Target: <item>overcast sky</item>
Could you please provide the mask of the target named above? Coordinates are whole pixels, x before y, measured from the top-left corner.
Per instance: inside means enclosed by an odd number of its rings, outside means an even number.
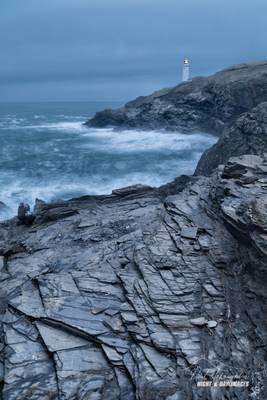
[[[180,81],[182,61],[185,56],[190,57],[193,75],[206,75],[232,64],[267,59],[267,43],[266,39],[267,17],[267,0],[0,0],[0,101],[110,100],[127,100],[141,94],[147,94],[156,89],[174,85]]]

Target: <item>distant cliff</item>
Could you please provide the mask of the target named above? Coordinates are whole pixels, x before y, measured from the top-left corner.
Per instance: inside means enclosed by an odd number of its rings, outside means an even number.
[[[237,65],[226,69],[209,77],[199,77],[175,87],[156,92],[149,96],[141,97],[128,103],[123,107],[116,110],[105,110],[98,113],[86,123],[88,126],[99,127],[113,126],[123,128],[158,129],[176,130],[190,132],[196,130],[200,130],[212,133],[219,134],[240,115],[251,110],[262,102],[267,101],[267,61],[258,63]]]
[[[198,129],[221,134],[219,141],[202,156],[195,174],[211,176],[182,176],[158,189],[141,185],[115,190],[111,195],[89,196],[47,204],[37,200],[33,215],[24,205],[19,208],[18,217],[0,224],[0,400],[30,399],[155,400],[214,399],[263,400],[267,398],[266,361],[267,357],[266,282],[267,258],[267,155],[267,104],[267,62],[233,67],[208,78],[202,78],[135,100],[119,110],[100,112],[86,124],[93,126],[182,129],[189,132]],[[203,380],[215,387],[200,387]],[[238,387],[238,381],[245,382],[244,387]],[[230,384],[224,388],[225,376]]]

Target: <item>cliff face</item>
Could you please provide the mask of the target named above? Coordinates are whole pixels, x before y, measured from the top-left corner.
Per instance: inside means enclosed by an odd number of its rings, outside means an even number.
[[[34,222],[31,227],[19,226],[15,220],[0,224],[1,310],[2,330],[3,400],[33,399],[47,399],[160,400],[193,399],[258,400],[267,398],[266,360],[267,331],[266,318],[267,223],[266,214],[267,160],[256,155],[232,159],[208,178],[202,177],[178,182],[160,189],[139,186],[115,191],[112,196],[88,197],[52,204],[38,203]],[[205,378],[214,382],[225,380],[225,376],[236,376],[243,381],[249,381],[249,388],[201,388],[196,385]],[[165,195],[168,191],[176,194]]]
[[[90,196],[49,204],[37,200],[34,216],[29,214],[27,207],[21,206],[17,218],[0,224],[0,399],[7,400],[119,400],[234,400],[265,400],[267,396],[267,324],[266,320],[267,300],[266,283],[267,261],[267,187],[266,118],[267,114],[266,63],[233,67],[208,78],[201,78],[132,102],[120,110],[100,112],[88,124],[99,126],[113,125],[122,127],[182,129],[189,131],[199,129],[223,134],[216,145],[203,154],[196,173],[210,176],[179,177],[158,189],[140,185],[116,190],[109,196]],[[204,379],[215,386],[234,379],[247,383],[249,387],[200,387]],[[240,157],[227,158],[246,153]]]
[[[101,127],[112,126],[125,128],[160,129],[188,131],[200,130],[220,134],[224,128],[230,125],[239,115],[250,110],[262,102],[267,101],[267,62],[238,65],[227,69],[207,78],[195,78],[189,82],[181,84],[173,88],[163,90],[146,97],[140,97],[117,110],[107,110],[97,113],[94,118],[87,122],[87,126]]]
[[[232,127],[225,130],[218,142],[209,149],[204,152],[196,168],[195,175],[209,175],[220,164],[225,164],[230,156],[237,156],[245,154],[249,154],[262,155],[267,152],[267,102],[266,102],[259,105],[249,113],[246,113],[240,117]]]

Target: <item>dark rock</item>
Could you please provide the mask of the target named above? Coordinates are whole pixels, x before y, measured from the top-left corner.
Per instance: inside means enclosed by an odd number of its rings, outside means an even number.
[[[247,154],[262,155],[267,152],[267,102],[266,102],[259,105],[250,112],[243,115],[237,120],[233,127],[226,129],[219,141],[209,149],[204,152],[197,166],[195,175],[210,175],[215,168],[220,164],[225,164],[229,158],[229,157]],[[267,167],[262,165],[263,172],[267,172]],[[244,165],[240,167],[244,170]],[[238,174],[239,172],[235,169]]]
[[[177,130],[188,132],[195,130],[219,134],[239,116],[261,103],[267,100],[267,62],[258,63],[237,65],[219,72],[212,76],[204,78],[195,78],[188,82],[180,84],[174,88],[166,89],[156,92],[149,96],[140,97],[117,110],[106,110],[98,113],[85,124],[95,127],[103,127],[110,126],[124,128],[157,129]]]
[[[114,190],[113,189],[112,194],[115,195],[122,197],[131,195],[135,195],[142,194],[149,191],[153,190],[152,187],[145,185],[138,184]]]
[[[161,193],[165,196],[169,195],[176,194],[184,189],[184,188],[189,182],[193,182],[194,178],[195,177],[184,175],[180,175],[182,176],[177,177],[171,182],[161,186],[159,189],[160,193]]]
[[[35,218],[35,217],[30,211],[30,207],[28,204],[20,203],[19,207],[18,208],[17,217],[18,219],[22,224],[30,226],[33,222]]]
[[[34,208],[34,213],[37,214],[38,212],[42,210],[42,209],[46,204],[43,200],[36,198]]]
[[[78,213],[78,212],[76,208],[71,206],[70,202],[60,201],[49,204],[39,200],[36,200],[35,208],[36,218],[36,223],[45,223],[68,217],[70,217]]]
[[[0,272],[4,281],[0,288],[1,306],[2,370],[2,396],[5,400],[26,398],[30,400],[49,399],[149,400],[204,399],[267,399],[266,359],[267,337],[266,310],[267,228],[266,161],[264,157],[247,156],[233,158],[209,177],[194,177],[175,187],[154,189],[141,186],[121,189],[108,196],[91,196],[50,204],[38,203],[34,224],[30,228],[10,221],[0,225],[2,254],[0,261]],[[233,376],[250,383],[248,388],[201,388],[196,385],[207,377],[216,380],[220,375]]]

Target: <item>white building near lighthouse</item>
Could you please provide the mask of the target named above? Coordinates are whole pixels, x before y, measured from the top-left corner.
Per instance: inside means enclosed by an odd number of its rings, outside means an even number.
[[[190,78],[190,63],[188,58],[185,58],[183,64],[182,81],[183,82],[185,82],[189,80]]]

